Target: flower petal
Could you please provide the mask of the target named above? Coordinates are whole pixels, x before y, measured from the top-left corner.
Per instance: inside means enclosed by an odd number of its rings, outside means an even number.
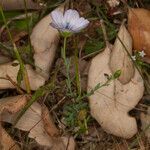
[[[64,21],[63,17],[63,13],[57,10],[54,10],[51,14],[52,21],[54,26],[56,25],[57,27],[62,28],[64,27],[64,23],[63,19]]]
[[[76,21],[72,29],[74,32],[78,32],[83,29],[87,27],[89,23],[89,21],[88,20],[83,18],[82,16],[81,18]]]
[[[86,27],[89,23],[89,21],[88,20],[83,18],[83,17],[80,18],[79,14],[76,10],[70,9],[68,10],[64,13],[64,14],[57,10],[53,11],[51,14],[52,21],[51,26],[63,32],[78,32]]]
[[[79,13],[75,10],[70,9],[66,11],[64,15],[64,19],[66,23],[71,23],[73,20],[78,19],[79,19]]]

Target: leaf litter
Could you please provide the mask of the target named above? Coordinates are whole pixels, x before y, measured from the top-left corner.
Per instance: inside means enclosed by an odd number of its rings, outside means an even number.
[[[16,128],[21,132],[26,131],[24,136],[35,140],[37,142],[37,146],[41,145],[55,150],[66,149],[74,150],[76,144],[76,149],[126,149],[129,147],[141,147],[140,142],[136,142],[136,137],[124,142],[122,138],[118,139],[116,136],[119,136],[126,138],[130,138],[137,133],[137,126],[140,127],[139,123],[136,123],[135,118],[139,121],[138,115],[136,113],[134,117],[129,116],[128,112],[132,109],[136,111],[141,110],[135,107],[143,95],[143,76],[137,71],[145,69],[144,73],[146,74],[149,70],[148,63],[149,58],[147,42],[142,40],[137,43],[142,45],[142,48],[135,46],[136,41],[141,35],[134,35],[135,30],[139,30],[138,26],[134,27],[136,25],[132,25],[132,21],[136,21],[135,16],[138,16],[138,11],[143,11],[143,13],[149,10],[129,9],[128,24],[129,33],[124,25],[114,23],[123,20],[124,16],[113,13],[113,17],[115,21],[109,17],[109,10],[125,9],[118,3],[112,6],[108,3],[100,1],[86,3],[86,10],[81,9],[85,4],[84,0],[80,2],[71,4],[83,15],[87,15],[92,20],[91,22],[96,25],[95,29],[101,28],[101,24],[97,25],[98,19],[97,15],[100,14],[105,23],[106,27],[112,25],[116,27],[105,30],[112,33],[112,37],[108,39],[110,43],[115,44],[112,46],[105,46],[106,39],[103,41],[102,30],[94,33],[89,28],[86,32],[86,34],[82,33],[72,37],[73,40],[80,38],[80,35],[86,39],[81,45],[78,64],[79,68],[74,67],[76,62],[72,56],[72,52],[67,51],[67,56],[71,58],[70,74],[73,86],[73,91],[79,91],[80,87],[86,96],[87,80],[88,80],[88,88],[90,99],[90,108],[81,106],[87,106],[87,99],[85,95],[81,103],[76,102],[76,94],[73,98],[68,95],[64,95],[67,88],[64,81],[66,77],[66,73],[63,66],[63,63],[59,57],[60,53],[59,40],[59,34],[57,30],[49,26],[50,20],[50,16],[48,15],[38,22],[31,33],[31,44],[34,50],[33,54],[34,64],[26,65],[31,88],[36,94],[33,102],[30,101],[33,98],[32,95],[20,95],[4,98],[0,99],[0,109],[2,120],[2,136],[0,144],[4,149],[10,149],[7,147],[11,147],[15,149],[20,149],[18,139],[11,133],[7,132],[7,122],[12,124],[11,128]],[[23,80],[20,88],[18,84],[17,85],[18,63],[2,56],[3,60],[0,66],[2,71],[2,76],[0,85],[4,92],[9,88],[17,89],[19,87],[18,93],[22,94],[26,93],[26,87]],[[131,56],[136,54],[131,50],[144,50],[146,53],[146,58],[140,59],[141,63],[140,69],[135,66],[137,62],[132,61]],[[142,130],[146,133],[144,134],[149,138],[148,130],[144,130],[149,123],[149,114],[141,113]],[[74,118],[69,118],[75,123],[70,126],[62,120],[64,119],[65,106],[69,106],[67,109]],[[117,70],[121,70],[121,75],[116,77],[103,87],[99,89],[97,84],[106,82]],[[146,23],[141,24],[142,20],[139,24],[141,30],[144,31],[143,39],[147,39],[150,33]],[[49,77],[51,78],[54,73],[56,77],[51,90],[49,90],[49,86],[45,87],[45,83],[49,82]],[[23,114],[16,124],[13,125],[19,113],[27,106],[29,101],[31,105]],[[93,105],[97,100],[102,98],[105,99],[107,94],[108,101],[104,105],[110,105],[105,107],[97,102],[95,106]],[[103,68],[104,72],[93,78],[93,73]],[[92,40],[89,35],[94,34],[95,42],[89,45],[87,42]],[[68,50],[75,49],[72,41],[70,39]],[[99,57],[99,63],[93,64],[93,71],[90,71],[95,58]],[[146,149],[147,143],[142,133],[141,139]],[[101,124],[101,128],[98,124],[90,115],[90,109],[93,117]],[[89,65],[88,64],[92,59],[88,78],[87,77]],[[79,69],[79,78],[76,77],[76,69]],[[118,36],[116,34],[116,29],[118,30],[120,25]],[[115,91],[110,97],[111,89]],[[148,18],[143,20],[148,20],[150,16],[143,14]],[[124,123],[122,121],[123,116],[126,118]],[[147,80],[144,75],[144,85]],[[89,85],[93,81],[95,82],[93,86]],[[18,39],[23,37],[17,37],[17,44],[20,39]],[[78,96],[77,101],[82,97]],[[44,90],[46,92],[37,93]],[[133,43],[134,48],[132,48],[132,39]],[[96,95],[98,96],[92,100],[91,100]],[[116,135],[115,136],[108,134],[110,133]],[[93,94],[90,94],[94,88]],[[94,7],[96,2],[97,8]],[[2,48],[6,48],[4,44]],[[7,74],[10,78],[6,78]],[[130,121],[125,121],[130,118]],[[10,144],[5,144],[6,141]],[[145,59],[147,63],[143,62]],[[57,69],[57,76],[55,73]],[[38,88],[42,86],[39,91]],[[104,120],[100,121],[102,117]],[[118,123],[119,127],[117,127],[117,121]],[[147,111],[142,109],[143,112]],[[120,121],[118,121],[120,115]],[[106,71],[108,68],[109,72]],[[107,115],[104,117],[100,116]],[[139,15],[139,20],[141,19]],[[45,102],[46,106],[43,103]]]

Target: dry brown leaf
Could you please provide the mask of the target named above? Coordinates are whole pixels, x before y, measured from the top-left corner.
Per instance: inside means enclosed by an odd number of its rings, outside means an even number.
[[[0,99],[0,115],[2,112],[6,112],[13,113],[11,114],[18,112],[24,105],[25,107],[25,105],[27,101],[27,97],[28,99],[27,95],[17,95],[19,96],[8,97]]]
[[[34,28],[30,38],[31,39],[31,43],[34,49],[35,54],[34,55],[34,60],[37,72],[44,76],[47,80],[49,76],[49,72],[52,64],[55,57],[55,54],[56,50],[59,40],[59,31],[54,28],[50,26],[50,24],[52,20],[49,14],[40,21]],[[57,8],[58,9],[62,11],[63,11],[64,7],[64,4]]]
[[[22,38],[28,35],[29,34],[25,31],[21,31],[17,33],[15,31],[15,35],[13,37],[13,42],[16,43],[17,42]],[[22,17],[24,16],[20,16],[20,18]],[[15,19],[15,18],[14,17],[14,19]],[[24,18],[23,17],[23,19],[24,19]]]
[[[18,112],[24,105],[25,107],[25,105],[27,101],[27,95],[19,95],[17,96],[4,98],[0,99],[0,118],[2,122],[3,118],[3,113],[6,114],[7,114],[7,119],[9,119],[9,115],[10,113],[12,114]],[[0,123],[0,146],[2,146],[2,150],[10,150],[8,149],[16,150],[20,150],[20,148],[18,146],[5,130],[2,127]]]
[[[122,24],[119,31],[118,36],[118,37],[115,42],[110,58],[110,67],[112,71],[112,73],[114,73],[118,70],[121,70],[121,74],[119,78],[120,82],[123,84],[125,84],[129,82],[130,81],[134,74],[134,67],[132,61],[128,55],[127,50],[131,56],[132,54],[132,39],[125,26]]]
[[[52,143],[51,139],[46,132],[45,132],[43,123],[41,119],[41,107],[38,103],[34,103],[26,112],[21,118],[18,122],[16,126],[15,127],[21,130],[26,131],[30,131],[29,135],[28,135],[29,137],[34,139],[41,145],[47,146],[51,147],[53,143]]]
[[[17,144],[15,142],[9,135],[1,126],[0,124],[0,150],[11,150],[9,149],[14,150],[21,150]]]
[[[26,131],[30,131],[28,136],[31,138],[35,139],[37,143],[39,143],[41,145],[47,146],[51,147],[52,145],[52,141],[51,139],[45,131],[44,128],[41,116],[41,107],[38,103],[34,103],[25,113],[18,122],[15,127],[21,130]],[[15,114],[11,115],[7,113],[5,115],[3,112],[2,121],[12,123],[15,118],[16,118],[17,114]]]
[[[20,9],[18,10],[23,9],[24,10],[25,9],[25,5],[23,0],[12,0],[14,1],[6,0],[0,0],[0,4],[4,10],[13,10]],[[41,7],[36,3],[32,1],[34,0],[26,0],[26,2],[27,6],[26,4],[27,9],[40,9]]]
[[[0,99],[0,121],[2,121],[4,116],[8,119],[10,119],[10,114],[13,114],[17,112],[24,107],[26,103],[28,98],[27,95],[19,95],[17,96],[9,97]],[[1,123],[0,126],[0,146],[2,146],[1,150],[11,150],[9,149],[16,150],[20,150],[20,148],[18,146],[5,130],[1,127]]]
[[[135,106],[143,95],[144,89],[143,81],[138,71],[135,68],[135,73],[133,77],[130,82],[126,84],[122,84],[119,80],[114,80],[110,82],[108,86],[103,87],[97,90],[94,94],[89,97],[91,113],[93,117],[97,120],[104,130],[109,133],[120,137],[127,138],[131,138],[137,131],[137,126],[135,118],[129,116],[128,112],[135,107]],[[111,51],[110,48],[106,47],[104,51],[93,58],[89,71],[88,84],[88,91],[89,91],[95,87],[98,83],[105,83],[107,80],[105,74],[112,75],[112,71],[111,71],[109,66],[110,62]]]
[[[150,11],[145,9],[137,8],[132,9],[134,8],[130,9],[129,8],[128,19],[128,27],[129,31],[131,34],[133,39],[134,49],[135,50],[141,51],[144,50],[146,54],[150,57],[150,41],[149,43],[150,37]]]
[[[65,149],[67,145],[64,144],[68,143],[65,141],[69,139],[68,138],[67,136],[63,137],[55,137],[49,136],[49,135],[55,135],[55,133],[56,131],[58,134],[58,130],[57,129],[51,121],[51,117],[50,119],[47,118],[43,120],[42,115],[42,110],[41,105],[35,102],[25,113],[18,122],[15,127],[19,129],[24,131],[28,131],[29,132],[28,136],[31,138],[35,139],[35,140],[38,144],[52,148],[57,146],[59,149],[57,150],[65,150]],[[2,119],[2,121],[12,123],[13,121],[16,117],[17,113],[14,115],[8,116],[8,114],[3,114]],[[48,128],[51,124],[52,126],[50,127],[53,127],[55,131],[54,133],[51,129],[52,133],[48,133],[50,134],[48,135],[47,131],[48,130],[43,129],[46,127],[43,126],[47,124],[48,122]],[[75,144],[73,139],[71,136],[71,141],[69,145],[69,147],[75,147]],[[44,113],[46,116],[47,111],[45,111]],[[75,148],[71,149],[69,150],[75,150],[73,149]],[[44,124],[43,121],[46,121]],[[48,132],[50,132],[50,131],[49,129]]]
[[[18,73],[20,66],[19,68],[19,63],[17,61],[13,61],[13,62],[2,64],[0,66],[0,77],[2,78],[6,78],[7,75],[9,75],[9,76],[13,81],[17,83],[17,77]],[[32,90],[36,90],[37,89],[41,86],[44,85],[45,81],[45,78],[44,78],[37,74],[38,73],[34,71],[30,65],[26,65],[26,67],[28,74],[29,79],[31,87]],[[15,88],[10,81],[6,80],[7,79],[0,79],[0,89]],[[21,87],[25,89],[26,89],[26,87],[24,81],[22,81]]]
[[[41,116],[43,120],[44,128],[48,134],[48,135],[54,137],[52,136],[57,136],[59,133],[59,131],[56,127],[51,116],[50,117],[49,112],[46,106],[43,106],[42,109],[42,115]]]
[[[49,49],[44,51],[44,52],[39,53],[35,53],[34,56],[34,60],[36,67],[36,69],[37,73],[38,73],[43,76],[46,80],[49,78],[50,70],[51,67],[54,59],[55,58],[56,46],[57,45],[52,45],[51,49],[49,51]]]

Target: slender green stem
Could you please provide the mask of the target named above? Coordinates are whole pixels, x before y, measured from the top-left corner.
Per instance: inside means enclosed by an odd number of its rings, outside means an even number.
[[[63,58],[66,64],[66,49],[67,37],[64,37],[64,41],[63,45],[64,43],[63,48]]]
[[[81,100],[79,101],[83,100],[83,99],[88,97],[94,94],[94,92],[95,92],[99,89],[105,86],[109,86],[107,85],[113,80],[111,79],[107,80],[104,84],[100,84],[98,83],[95,88],[90,90],[89,92],[84,95],[78,97],[77,100],[77,101]]]
[[[9,30],[5,16],[1,5],[0,6],[0,10],[4,24],[5,24],[8,34],[9,37],[12,43],[14,42],[12,42],[13,40],[11,34]]]
[[[9,37],[14,49],[14,52],[18,61],[19,61],[21,71],[23,74],[24,79],[25,77],[25,83],[27,90],[27,91],[29,94],[31,90],[30,89],[29,79],[28,78],[27,71],[25,71],[27,73],[24,73],[24,70],[26,70],[26,69],[22,60],[19,53],[17,48],[14,42],[13,41],[10,31],[8,27],[4,13],[1,4],[0,7],[0,12],[2,16],[4,24],[5,24],[8,34]]]
[[[70,74],[69,76],[70,72],[69,74],[70,65],[70,61],[71,60],[67,59],[66,54],[66,48],[67,40],[67,36],[64,36],[64,41],[62,51],[62,57],[64,61],[64,63],[66,70],[66,74],[67,80],[66,81],[68,90],[70,95],[72,96],[73,94],[72,95],[71,83]]]
[[[75,63],[75,72],[76,84],[79,97],[81,94],[81,81],[79,68],[79,64],[78,53],[77,42],[75,42],[75,48],[76,46],[75,53],[74,61]]]

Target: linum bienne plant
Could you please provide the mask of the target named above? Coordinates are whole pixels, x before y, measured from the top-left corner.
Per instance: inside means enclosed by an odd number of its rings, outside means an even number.
[[[108,74],[106,83],[100,84],[99,82],[95,87],[95,88],[90,91],[86,93],[82,93],[76,94],[73,93],[71,84],[72,82],[69,75],[70,62],[69,58],[66,57],[66,47],[67,39],[74,34],[79,32],[84,29],[88,26],[89,22],[88,20],[84,18],[79,16],[79,14],[76,10],[70,9],[68,10],[66,10],[63,14],[61,11],[57,10],[52,11],[51,15],[52,21],[50,24],[51,26],[59,31],[63,38],[64,39],[63,46],[61,49],[61,54],[64,61],[64,64],[66,68],[66,74],[67,80],[66,78],[67,91],[68,89],[67,94],[73,98],[74,99],[75,97],[75,101],[64,108],[65,112],[65,119],[68,126],[72,128],[71,132],[72,131],[75,132],[76,136],[80,135],[80,133],[84,133],[87,132],[87,122],[88,124],[90,118],[88,115],[88,105],[87,101],[83,101],[83,99],[87,98],[87,97],[92,95],[95,91],[104,86],[107,86],[111,80],[113,80],[119,77],[121,73],[120,70],[116,71],[117,72],[110,76]]]
[[[64,61],[64,64],[66,68],[66,74],[67,78],[66,82],[68,90],[69,95],[72,96],[73,96],[72,90],[71,87],[71,80],[69,76],[69,72],[70,62],[68,58],[66,58],[66,48],[67,38],[74,34],[74,33],[78,33],[82,30],[88,26],[89,22],[88,20],[82,17],[80,17],[78,11],[71,9],[69,9],[64,12],[64,13],[58,10],[54,10],[51,14],[52,21],[50,25],[58,30],[64,39],[63,48],[62,46],[61,53],[62,57]]]
[[[61,49],[61,54],[64,61],[64,63],[66,70],[66,74],[67,80],[66,78],[67,91],[67,95],[72,96],[70,97],[74,98],[79,94],[73,93],[71,84],[72,82],[70,78],[69,72],[70,64],[70,59],[66,57],[66,47],[67,39],[74,34],[79,32],[88,26],[89,22],[88,20],[82,17],[80,17],[78,11],[72,9],[68,9],[70,10],[66,10],[63,14],[62,12],[58,10],[54,10],[51,14],[52,21],[50,25],[58,30],[64,39],[63,46]],[[68,126],[74,128],[72,129],[77,131],[72,131],[76,133],[76,136],[81,133],[83,133],[87,131],[87,126],[88,118],[90,118],[87,115],[88,104],[83,101],[77,101],[76,99],[76,101],[68,105],[64,108],[65,112],[65,120]]]

